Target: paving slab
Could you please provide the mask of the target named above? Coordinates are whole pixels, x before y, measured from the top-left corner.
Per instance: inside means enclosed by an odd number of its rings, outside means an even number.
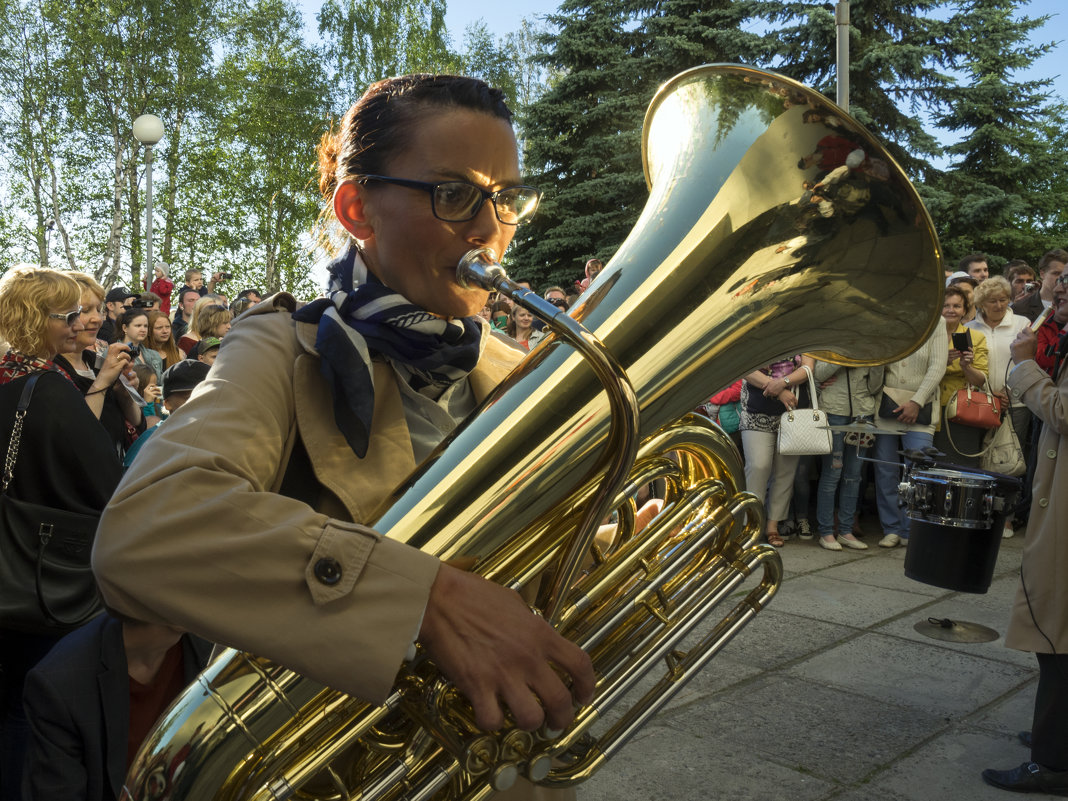
[[[806,618],[864,629],[884,622],[930,601],[930,597],[892,589],[881,589],[877,592],[851,581],[843,581],[821,574],[801,576],[784,584],[777,597],[773,602],[777,610],[790,612]]]
[[[999,737],[975,731],[954,729],[932,740],[916,752],[873,779],[870,783],[873,789],[883,789],[910,801],[931,801],[935,799],[969,799],[973,801],[1008,801],[1016,797],[982,782],[981,773],[986,768],[1009,769],[1027,760],[1027,755],[1019,748],[1012,747]]]
[[[771,798],[788,798],[792,801],[815,801],[826,797],[836,787],[830,782],[762,758],[746,749],[733,738],[732,733],[715,725],[694,736],[683,737],[678,730],[664,726],[652,726],[649,735],[628,745],[602,770],[579,789],[581,801],[618,801],[622,799],[655,799],[659,801],[694,801],[717,798],[735,801],[767,801]]]
[[[866,633],[848,642],[793,665],[785,671],[787,675],[847,690],[854,694],[881,700],[934,715],[961,718],[1027,683],[1033,677],[1030,670],[948,649],[876,633]]]
[[[967,722],[972,726],[1000,736],[1011,745],[1019,744],[1020,752],[1026,756],[1027,750],[1019,741],[1017,737],[1018,732],[1031,729],[1038,675],[1036,670],[1033,679],[997,703],[979,712]]]
[[[696,737],[728,738],[753,756],[835,784],[856,783],[876,769],[892,762],[897,754],[916,741],[932,736],[946,725],[943,717],[843,691],[837,687],[784,675],[770,675],[736,689],[718,694],[703,705],[692,705],[664,716],[663,722],[678,731],[681,740]],[[721,780],[718,768],[710,780],[710,786],[718,786]]]
[[[851,581],[872,588],[884,588],[897,590],[915,595],[936,597],[946,593],[945,589],[932,586],[915,581],[904,575],[904,549],[897,548],[889,553],[875,554],[867,558],[857,559],[825,571],[823,575],[844,581]]]

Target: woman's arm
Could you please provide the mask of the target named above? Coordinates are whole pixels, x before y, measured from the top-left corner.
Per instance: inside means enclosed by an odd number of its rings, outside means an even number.
[[[925,346],[928,352],[927,368],[920,384],[913,394],[912,401],[916,403],[918,408],[923,406],[938,393],[939,387],[947,367],[948,339],[943,325],[937,325]]]
[[[791,397],[795,396],[794,391],[799,384],[807,381],[808,373],[803,369],[806,365],[811,371],[815,366],[815,358],[802,354],[800,366],[784,377],[774,379],[764,376],[767,381],[763,389],[765,395],[783,400],[780,396],[786,388],[791,390]]]

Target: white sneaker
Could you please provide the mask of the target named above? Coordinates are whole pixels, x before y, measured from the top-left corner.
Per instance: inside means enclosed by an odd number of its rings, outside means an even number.
[[[890,533],[891,534],[885,534],[883,538],[879,541],[878,545],[883,548],[893,548],[898,546],[901,541],[899,535]]]
[[[1015,532],[1011,526],[1008,526],[1003,529],[1002,539],[1008,539],[1013,537]]]

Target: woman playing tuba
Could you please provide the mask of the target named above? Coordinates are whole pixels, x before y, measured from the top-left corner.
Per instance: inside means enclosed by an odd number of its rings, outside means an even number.
[[[408,649],[417,640],[471,704],[479,728],[499,728],[506,708],[521,728],[564,727],[573,719],[573,705],[589,702],[594,682],[590,659],[529,610],[518,594],[376,533],[360,522],[375,519],[388,495],[524,355],[491,334],[478,315],[489,293],[458,286],[454,266],[471,248],[490,247],[503,254],[517,227],[531,218],[541,195],[520,180],[516,142],[502,94],[479,80],[450,76],[411,75],[375,83],[343,118],[339,132],[325,136],[320,149],[320,186],[346,242],[331,269],[333,293],[294,313],[295,301],[284,293],[261,305],[229,335],[208,380],[139,456],[139,469],[127,476],[101,523],[94,564],[108,605],[136,619],[181,626],[215,641],[265,656],[339,690],[378,704],[385,699]]]

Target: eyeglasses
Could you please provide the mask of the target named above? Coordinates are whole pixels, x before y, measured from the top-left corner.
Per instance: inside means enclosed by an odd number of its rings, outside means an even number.
[[[52,319],[60,320],[64,321],[67,326],[71,326],[77,323],[82,312],[80,307],[72,311],[64,313],[49,313],[48,317]]]
[[[492,192],[465,181],[451,181],[432,183],[374,175],[359,175],[354,178],[358,182],[377,181],[428,192],[431,196],[432,212],[436,218],[448,222],[463,222],[474,219],[488,198],[493,204],[497,218],[501,223],[514,226],[529,221],[535,212],[540,201],[541,191],[531,186],[518,186],[508,187]]]

